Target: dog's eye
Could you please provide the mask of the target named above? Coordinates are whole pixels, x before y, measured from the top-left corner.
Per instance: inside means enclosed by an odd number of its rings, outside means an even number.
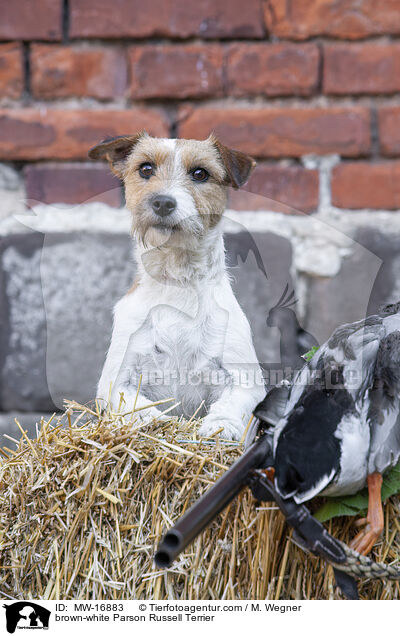
[[[141,164],[139,168],[139,173],[142,178],[149,179],[154,173],[154,166],[150,163],[145,163]]]
[[[206,181],[209,177],[209,173],[203,168],[198,167],[198,168],[193,169],[191,172],[192,177],[195,181],[202,182]]]

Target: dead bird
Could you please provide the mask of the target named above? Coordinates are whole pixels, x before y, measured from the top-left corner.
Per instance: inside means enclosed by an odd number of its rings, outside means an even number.
[[[338,496],[354,494],[367,485],[369,496],[367,517],[356,522],[360,529],[350,546],[363,554],[368,554],[383,531],[383,514],[381,498],[382,475],[399,461],[400,453],[400,302],[386,306],[377,314],[360,321],[340,326],[295,376],[292,384],[283,384],[271,390],[255,411],[256,417],[270,425],[269,431],[272,435],[275,471],[275,487],[284,499],[292,497],[297,503],[303,503],[318,495]],[[254,435],[254,428],[248,432],[247,444]]]

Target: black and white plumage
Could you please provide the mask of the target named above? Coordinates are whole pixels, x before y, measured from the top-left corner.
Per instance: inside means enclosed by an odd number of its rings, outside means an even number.
[[[317,495],[343,495],[356,493],[369,482],[369,475],[381,474],[397,463],[400,457],[400,303],[386,306],[379,314],[339,327],[297,374],[291,385],[282,385],[271,390],[255,412],[256,417],[270,425],[270,433],[273,437],[273,445],[275,472],[275,486],[283,498],[293,497],[296,502],[302,503]]]

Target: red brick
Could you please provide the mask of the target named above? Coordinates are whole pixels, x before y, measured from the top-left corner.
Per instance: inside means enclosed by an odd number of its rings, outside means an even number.
[[[333,205],[344,208],[400,209],[400,161],[387,162],[372,164],[364,162],[346,163],[337,165],[333,170],[331,184]]]
[[[31,83],[33,95],[38,98],[48,99],[75,96],[83,97],[87,96],[102,99],[124,97],[127,85],[127,65],[124,53],[119,48],[101,47],[90,48],[65,46],[48,44],[32,44],[31,59],[32,78]]]
[[[400,155],[400,106],[388,106],[386,107],[382,107],[378,112],[378,126],[381,151],[384,155],[395,156]]]
[[[19,44],[10,43],[0,45],[0,96],[15,99],[19,98],[22,95],[24,78],[23,75],[23,67],[22,50]]]
[[[131,93],[133,98],[172,98],[200,97],[212,95],[218,96],[222,94],[222,80],[223,50],[221,46],[215,45],[190,45],[186,46],[161,45],[157,46],[137,46],[130,49]]]
[[[164,117],[156,111],[142,108],[132,108],[128,110],[71,110],[37,108],[17,109],[0,109],[0,159],[20,159],[24,160],[53,158],[60,159],[77,159],[86,158],[88,149],[104,137],[134,133],[143,129],[155,135],[168,136],[168,126]]]
[[[370,118],[368,109],[361,107],[301,108],[218,108],[200,107],[196,109],[182,107],[180,115],[179,135],[183,137],[203,139],[212,131],[226,144],[259,157],[300,156],[310,153],[324,154],[337,153],[349,157],[367,154],[370,146]]]
[[[156,36],[167,36],[181,39],[196,36],[205,38],[247,37],[251,38],[264,36],[264,29],[260,0],[209,0],[147,0],[119,0],[113,7],[108,0],[70,0],[70,37],[91,37],[122,38],[127,37],[144,38]]]
[[[312,212],[317,208],[319,197],[319,175],[317,170],[308,170],[299,166],[284,166],[265,164],[258,164],[243,190],[234,191],[230,192],[230,205],[233,209],[242,210],[272,209],[292,213],[297,211],[304,212]],[[275,206],[277,202],[284,205]],[[290,207],[289,211],[286,206]]]
[[[385,44],[364,43],[362,44],[346,44],[326,45],[324,49],[324,77],[323,84],[325,93],[338,95],[347,94],[360,94],[393,93],[400,90],[400,43]]]
[[[62,0],[2,0],[1,5],[0,34],[0,39],[7,40],[31,40],[35,39],[48,40],[60,40],[62,36]]]
[[[227,66],[227,74],[228,92],[234,96],[258,95],[311,95],[315,90],[318,82],[319,48],[314,44],[272,44],[268,43],[244,44],[234,44],[229,48]]]
[[[331,36],[346,39],[358,39],[381,34],[400,34],[400,3],[396,0],[347,0],[338,2],[338,0],[269,0],[264,4],[265,16],[267,28],[271,34],[280,37],[300,40],[319,35]]]
[[[99,201],[106,203],[114,207],[120,207],[122,203],[121,188],[120,181],[111,174],[107,166],[100,164],[77,164],[69,163],[65,164],[60,163],[56,164],[45,164],[29,165],[24,168],[24,173],[27,199],[49,204],[54,203],[62,203],[77,204],[86,202]]]

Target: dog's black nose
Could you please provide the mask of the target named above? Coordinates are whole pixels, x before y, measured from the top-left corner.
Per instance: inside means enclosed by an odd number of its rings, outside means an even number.
[[[157,195],[153,197],[151,204],[154,212],[158,215],[162,217],[167,216],[175,210],[177,205],[176,201],[173,197],[165,195]]]

